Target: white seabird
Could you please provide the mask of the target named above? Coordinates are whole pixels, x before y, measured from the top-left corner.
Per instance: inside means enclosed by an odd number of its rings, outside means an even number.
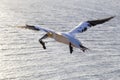
[[[115,17],[114,16],[110,17],[102,19],[93,20],[81,22],[80,24],[70,31],[68,32],[61,32],[59,33],[49,29],[46,29],[38,25],[27,25],[21,28],[25,28],[34,30],[39,31],[41,30],[47,33],[42,37],[39,39],[40,44],[42,45],[44,49],[46,49],[45,42],[41,41],[44,39],[50,37],[48,38],[52,38],[59,42],[69,45],[70,52],[72,55],[73,50],[73,46],[74,47],[81,49],[84,53],[88,48],[84,46],[83,46],[81,42],[75,37],[75,34],[84,32],[85,31],[89,28],[93,26],[95,26],[99,24],[101,24],[108,21],[113,18]]]

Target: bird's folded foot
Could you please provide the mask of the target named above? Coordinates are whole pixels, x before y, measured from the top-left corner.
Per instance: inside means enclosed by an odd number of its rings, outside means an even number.
[[[39,41],[40,43],[43,47],[43,49],[46,49],[45,42],[41,41]]]
[[[70,54],[72,54],[73,50],[73,48],[70,42],[69,44]]]
[[[87,50],[88,50],[88,48],[82,45],[80,45],[81,50],[84,52]]]

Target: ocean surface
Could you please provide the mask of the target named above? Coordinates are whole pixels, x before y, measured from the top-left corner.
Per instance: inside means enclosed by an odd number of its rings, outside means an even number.
[[[0,80],[120,80],[120,0],[0,0]],[[81,34],[78,34],[77,37],[83,44],[85,46],[89,48],[90,50],[84,53],[80,49],[74,48],[73,54],[69,54],[69,46],[64,44],[59,43],[52,39],[45,39],[47,48],[45,51],[39,43],[38,39],[42,37],[45,33],[43,32],[38,32],[26,29],[21,29],[16,26],[23,26],[26,24],[36,25],[40,25],[43,27],[52,29],[56,31],[62,32],[69,31],[77,25],[82,21],[98,19],[105,18],[111,16],[117,16],[108,22],[104,23],[105,24],[98,25]]]

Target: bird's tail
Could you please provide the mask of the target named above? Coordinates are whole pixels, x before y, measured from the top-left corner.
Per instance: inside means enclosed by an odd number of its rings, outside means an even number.
[[[88,50],[90,49],[82,45],[80,45],[80,48],[84,53],[87,49]]]

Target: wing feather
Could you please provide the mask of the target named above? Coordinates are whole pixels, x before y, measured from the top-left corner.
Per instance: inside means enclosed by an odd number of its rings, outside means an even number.
[[[53,30],[47,29],[42,27],[38,25],[25,25],[27,26],[23,26],[20,28],[24,28],[36,31],[40,31],[49,32],[55,32]]]
[[[104,23],[108,21],[113,18],[115,17],[113,16],[111,17],[110,17],[102,19],[94,20],[82,22],[80,24],[70,31],[69,30],[69,34],[73,35],[77,33],[81,33],[84,32],[89,28],[93,26],[97,26],[96,25]]]

